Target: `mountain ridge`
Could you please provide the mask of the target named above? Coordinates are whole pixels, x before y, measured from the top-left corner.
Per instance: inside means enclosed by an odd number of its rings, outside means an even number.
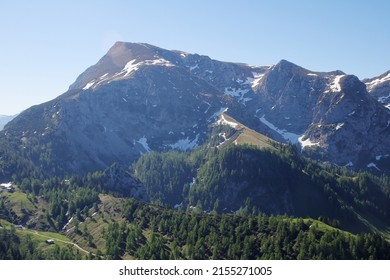
[[[280,142],[298,144],[303,151],[320,160],[355,169],[366,169],[376,172],[390,172],[390,167],[386,160],[390,150],[389,111],[365,90],[367,86],[356,77],[338,70],[330,72],[314,72],[283,59],[273,66],[251,66],[246,64],[216,61],[206,56],[162,49],[148,44],[117,42],[110,49],[96,64],[91,66],[79,76],[66,93],[49,102],[28,109],[10,123],[0,136],[2,141],[13,142],[17,150],[33,151],[29,157],[35,164],[65,174],[92,171],[108,167],[114,162],[128,164],[150,150],[160,151],[175,148],[186,150],[202,144],[206,140],[209,126],[224,111],[248,127]],[[37,142],[48,155],[44,157],[33,147]],[[353,144],[347,145],[346,139],[352,139]]]
[[[0,131],[0,182],[11,190],[0,188],[0,223],[3,240],[14,239],[0,253],[0,257],[18,258],[82,258],[68,247],[60,250],[40,252],[38,242],[18,235],[37,230],[54,231],[61,234],[89,254],[88,258],[191,259],[209,258],[230,259],[351,259],[388,258],[389,252],[390,176],[390,112],[385,105],[387,74],[364,81],[338,70],[330,72],[314,72],[283,59],[273,66],[254,66],[240,63],[222,62],[204,55],[165,50],[148,44],[117,42],[98,62],[81,73],[65,93],[52,100],[25,110]],[[12,229],[15,224],[22,225],[23,229]]]
[[[13,116],[7,115],[0,115],[0,131],[4,128],[7,123],[8,123],[18,115],[11,115]]]

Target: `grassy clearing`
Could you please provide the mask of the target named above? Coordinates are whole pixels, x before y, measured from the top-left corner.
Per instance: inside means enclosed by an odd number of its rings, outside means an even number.
[[[41,231],[31,229],[21,228],[16,228],[16,231],[20,236],[33,235],[37,240],[44,241],[48,239],[53,239],[62,241],[67,242],[71,242],[71,240],[65,236],[61,234],[53,232]],[[14,225],[6,220],[0,219],[0,226],[6,228],[6,229],[10,229],[15,226]]]
[[[262,148],[276,149],[270,144],[272,140],[269,138],[252,130],[248,128],[244,128],[243,132],[240,134],[236,140],[236,143],[241,145],[246,144],[254,145],[259,147]]]
[[[27,232],[31,233],[36,235],[47,239],[51,239],[58,240],[66,242],[71,242],[71,240],[65,236],[61,234],[52,232],[46,232],[40,231],[28,230]],[[35,234],[35,232],[37,233],[39,234]]]
[[[346,235],[348,235],[352,236],[353,234],[347,231],[342,230],[331,226],[320,221],[312,219],[304,219],[304,221],[306,224],[315,225],[317,229],[318,230],[325,233],[325,232],[332,231],[338,231]]]
[[[236,136],[231,138],[228,144],[234,143],[237,144],[242,145],[246,144],[253,145],[262,148],[276,149],[275,148],[272,144],[274,141],[266,136],[259,133],[247,127],[231,117],[226,114],[223,114],[224,119],[229,122],[237,124],[236,128],[239,132]]]
[[[54,251],[56,246],[61,247],[72,248],[71,240],[65,236],[57,233],[32,230],[24,228],[14,228],[17,235],[21,240],[25,240],[30,239],[35,245],[38,250],[50,255],[50,252]],[[0,226],[6,229],[11,229],[14,225],[7,221],[0,219]],[[54,240],[55,245],[45,242],[50,239]]]
[[[28,198],[26,194],[17,189],[15,191],[11,193],[7,192],[2,192],[1,197],[6,200],[6,203],[9,208],[18,216],[20,216],[27,212],[32,212],[36,210],[36,207],[33,202],[31,202]]]

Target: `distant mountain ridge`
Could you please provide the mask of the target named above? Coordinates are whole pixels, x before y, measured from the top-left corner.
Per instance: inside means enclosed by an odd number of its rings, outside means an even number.
[[[11,116],[5,115],[0,115],[0,130],[2,130],[6,124],[16,117],[16,115]]]
[[[387,72],[377,77],[371,79],[367,79],[363,80],[367,87],[368,92],[373,96],[382,104],[387,108],[390,110],[390,71],[387,71]]]
[[[356,169],[366,169],[381,173],[390,171],[390,112],[378,100],[378,96],[385,93],[375,93],[382,81],[387,82],[387,75],[362,82],[355,76],[338,71],[324,73],[311,71],[284,60],[272,66],[255,66],[217,61],[201,55],[162,49],[148,44],[117,42],[99,61],[79,76],[66,93],[51,101],[28,109],[12,121],[0,135],[0,140],[12,146],[14,150],[26,155],[36,165],[57,174],[83,173],[105,168],[116,162],[126,165],[152,150],[191,149],[203,143],[208,137],[209,125],[215,122],[222,113],[226,112],[244,125],[277,141],[297,143],[304,152],[317,159]]]

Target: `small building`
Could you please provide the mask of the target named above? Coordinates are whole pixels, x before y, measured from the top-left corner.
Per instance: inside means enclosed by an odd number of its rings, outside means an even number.
[[[54,244],[54,240],[53,239],[49,239],[45,241],[46,243],[50,245]]]

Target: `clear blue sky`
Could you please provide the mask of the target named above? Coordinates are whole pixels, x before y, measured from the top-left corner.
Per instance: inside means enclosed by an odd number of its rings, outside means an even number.
[[[351,0],[194,0],[143,0],[133,1],[129,0],[93,1],[86,0],[48,1],[15,1],[0,2],[0,114],[15,114],[33,105],[50,100],[63,93],[81,72],[98,61],[115,41],[146,42],[163,48],[180,50],[207,55],[215,59],[261,65],[275,64],[282,58],[315,71],[329,71],[339,69],[362,78],[377,76],[390,69],[390,1],[384,0],[355,1]]]

